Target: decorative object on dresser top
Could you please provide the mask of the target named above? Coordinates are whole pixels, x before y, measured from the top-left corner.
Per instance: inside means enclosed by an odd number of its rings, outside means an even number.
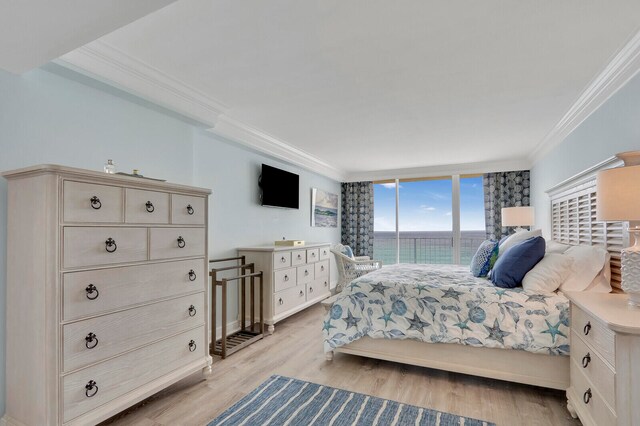
[[[303,249],[275,246],[276,245],[238,248],[238,256],[244,256],[247,263],[254,263],[256,270],[263,270],[264,282],[265,322],[268,326],[268,332],[273,333],[277,322],[294,314],[330,296],[330,245],[326,243],[307,243]]]
[[[366,274],[382,267],[382,261],[376,260],[371,260],[369,256],[354,256],[352,249],[348,246],[338,244],[331,248],[331,253],[334,254],[339,275],[339,281],[336,287],[336,293],[340,293],[344,288],[348,284],[355,279]]]
[[[502,227],[516,227],[514,232],[520,232],[525,230],[523,226],[532,227],[535,223],[534,208],[527,206],[521,206],[517,207],[506,207],[501,209]]]
[[[577,415],[585,426],[598,425],[637,425],[640,418],[640,405],[638,401],[638,391],[640,384],[640,314],[626,303],[626,296],[622,294],[602,294],[587,292],[570,292],[566,293],[571,303],[571,359],[570,386],[567,391],[568,409],[574,417]]]
[[[624,167],[613,168],[598,172],[597,179],[597,191],[599,195],[597,205],[597,221],[640,221],[640,151],[622,153],[615,155],[624,162]],[[640,226],[629,227],[629,234],[634,236],[634,245],[621,250],[621,269],[622,273],[621,282],[622,288],[628,295],[629,304],[640,308]]]
[[[211,353],[218,355],[223,359],[237,351],[264,338],[264,298],[263,271],[255,272],[255,265],[246,263],[245,256],[210,260],[209,265],[232,262],[237,262],[232,266],[217,266],[211,269],[210,273],[212,284],[212,299],[211,328],[212,332],[211,347]],[[240,311],[240,330],[227,335],[227,286],[229,282],[239,285]],[[221,338],[218,342],[216,336],[217,286],[221,287]],[[247,280],[249,285],[249,315],[246,311],[247,285]],[[219,275],[227,271],[234,271],[233,276],[224,278]],[[256,292],[256,280],[258,280],[258,287]],[[250,323],[247,327],[247,318]],[[256,307],[259,313],[256,315]]]
[[[211,362],[208,331],[207,235],[208,199],[210,190],[53,165],[41,165],[3,173],[8,182],[7,299],[6,412],[3,420],[10,425],[81,425],[98,423],[181,379],[198,371],[210,372]]]
[[[431,425],[448,426],[460,425],[471,426],[496,426],[492,423],[401,403],[368,395],[348,391],[292,378],[274,375],[213,420],[207,426],[223,425],[228,426],[268,424],[279,425],[331,425],[340,426],[385,425],[412,425],[427,426]]]

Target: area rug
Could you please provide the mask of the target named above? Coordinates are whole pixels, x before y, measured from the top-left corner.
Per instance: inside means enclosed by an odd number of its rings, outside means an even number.
[[[400,425],[477,426],[496,426],[492,423],[405,404],[286,377],[274,375],[211,422],[207,426],[274,425],[317,425],[349,426],[353,425],[382,426]]]

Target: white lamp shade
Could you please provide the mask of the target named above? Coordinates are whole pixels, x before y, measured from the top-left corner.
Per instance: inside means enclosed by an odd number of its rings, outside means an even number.
[[[598,172],[596,180],[597,202],[596,219],[599,221],[640,221],[640,165],[615,168]]]
[[[532,226],[535,224],[534,209],[533,207],[509,207],[507,208],[502,208],[501,212],[502,220],[502,227],[521,226]]]

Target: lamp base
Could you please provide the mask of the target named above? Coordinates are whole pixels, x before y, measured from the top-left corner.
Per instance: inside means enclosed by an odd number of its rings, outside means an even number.
[[[635,244],[631,247],[626,248],[621,251],[622,288],[629,297],[628,301],[629,305],[640,309],[640,238],[639,240],[640,229],[629,229],[629,233],[633,235],[635,239]]]

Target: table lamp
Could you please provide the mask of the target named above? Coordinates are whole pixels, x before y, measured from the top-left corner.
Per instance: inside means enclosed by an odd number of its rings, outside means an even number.
[[[616,154],[617,157],[624,161],[624,166],[605,170],[598,172],[596,180],[597,208],[596,221],[640,221],[640,151]],[[640,226],[629,226],[629,234],[634,236],[634,245],[621,250],[622,289],[629,295],[628,303],[633,306],[640,307]]]
[[[501,209],[501,221],[503,227],[516,227],[515,232],[520,232],[525,230],[521,226],[532,226],[535,224],[534,211],[533,207],[525,206],[520,206],[518,207],[509,207]]]

